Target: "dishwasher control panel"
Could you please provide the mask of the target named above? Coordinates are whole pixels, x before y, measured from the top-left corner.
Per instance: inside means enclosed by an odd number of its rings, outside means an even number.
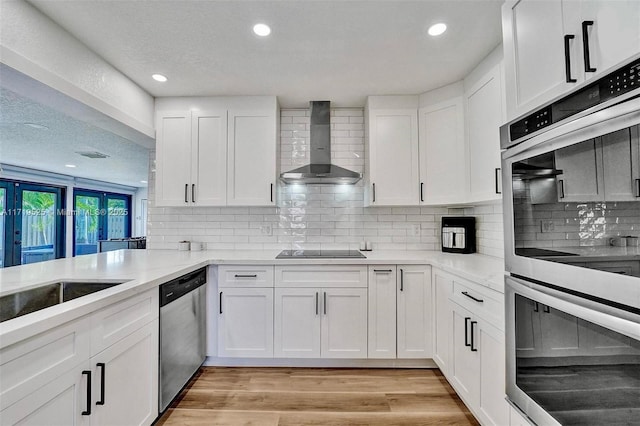
[[[164,306],[179,298],[185,294],[203,285],[207,282],[206,275],[206,268],[202,268],[198,270],[170,281],[160,286],[160,307]]]

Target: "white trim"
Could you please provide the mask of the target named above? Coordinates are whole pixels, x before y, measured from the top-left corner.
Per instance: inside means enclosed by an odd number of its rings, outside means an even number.
[[[208,356],[203,365],[208,366],[241,367],[303,367],[307,368],[311,367],[324,368],[438,368],[433,359],[328,359],[318,358],[310,359],[288,358],[221,358]]]

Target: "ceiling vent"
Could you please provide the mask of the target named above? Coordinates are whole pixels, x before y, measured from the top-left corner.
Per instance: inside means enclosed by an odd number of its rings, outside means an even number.
[[[78,154],[82,156],[87,157],[93,159],[101,159],[108,158],[109,156],[105,154],[101,153],[97,151],[84,151],[80,152],[75,152]]]

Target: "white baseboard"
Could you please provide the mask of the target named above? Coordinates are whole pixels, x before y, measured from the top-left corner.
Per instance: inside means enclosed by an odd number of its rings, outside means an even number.
[[[433,359],[314,359],[264,358],[229,358],[207,357],[203,365],[208,366],[241,367],[296,367],[337,368],[438,368]]]

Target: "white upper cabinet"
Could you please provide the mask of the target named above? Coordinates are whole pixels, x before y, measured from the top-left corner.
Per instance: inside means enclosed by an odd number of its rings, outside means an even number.
[[[227,110],[218,110],[216,111],[193,111],[192,116],[192,163],[191,176],[192,185],[191,201],[197,205],[205,205],[209,206],[224,205],[226,200],[226,188],[225,184],[227,171],[226,159],[227,155]]]
[[[637,126],[636,126],[601,136],[604,179],[604,183],[605,201],[636,201],[640,200],[640,143]]]
[[[366,141],[368,153],[366,170],[368,178],[367,195],[364,204],[374,206],[417,205],[419,201],[418,127],[417,97],[375,96],[368,99],[366,108],[367,130]]]
[[[262,206],[275,205],[276,165],[276,155],[278,139],[276,132],[276,111],[257,110],[253,111],[237,109],[229,110],[228,129],[228,164],[227,205],[241,205]]]
[[[563,173],[556,177],[558,185],[558,199],[562,202],[576,202],[599,201],[604,200],[604,186],[602,178],[602,164],[600,156],[597,153],[597,139],[593,139],[588,141],[573,145],[560,149],[555,152],[555,164],[557,169]],[[584,167],[583,164],[592,164],[596,167]]]
[[[565,78],[565,54],[564,39],[565,31],[563,23],[562,4],[559,0],[510,0],[503,5],[503,41],[507,90],[507,108],[511,119],[526,112],[558,94],[570,89],[574,83],[568,83]],[[572,55],[570,59],[573,70],[573,79],[578,75],[575,69],[577,55]],[[575,39],[567,39],[570,51],[575,53]]]
[[[507,105],[509,119],[515,118],[572,89],[582,82],[604,73],[640,52],[640,2],[634,0],[624,1],[592,0],[508,0],[503,7],[503,42],[505,58],[506,81],[509,95]]]
[[[180,206],[189,204],[188,193],[191,183],[192,176],[191,172],[192,160],[191,119],[191,112],[187,111],[163,112],[157,116],[156,135],[156,205],[163,206]]]
[[[156,154],[156,206],[222,206],[229,205],[260,206],[275,205],[275,193],[279,112],[276,97],[260,97],[202,98],[161,98],[156,101],[157,131]]]
[[[420,192],[420,204],[436,204],[459,203],[466,201],[468,182],[467,168],[465,163],[464,118],[464,104],[462,95],[454,97],[419,109]]]
[[[467,128],[468,161],[469,165],[469,197],[467,201],[475,202],[501,199],[501,175],[500,142],[499,129],[504,120],[503,109],[503,95],[500,65],[496,65],[484,75],[471,87],[465,93]]]

